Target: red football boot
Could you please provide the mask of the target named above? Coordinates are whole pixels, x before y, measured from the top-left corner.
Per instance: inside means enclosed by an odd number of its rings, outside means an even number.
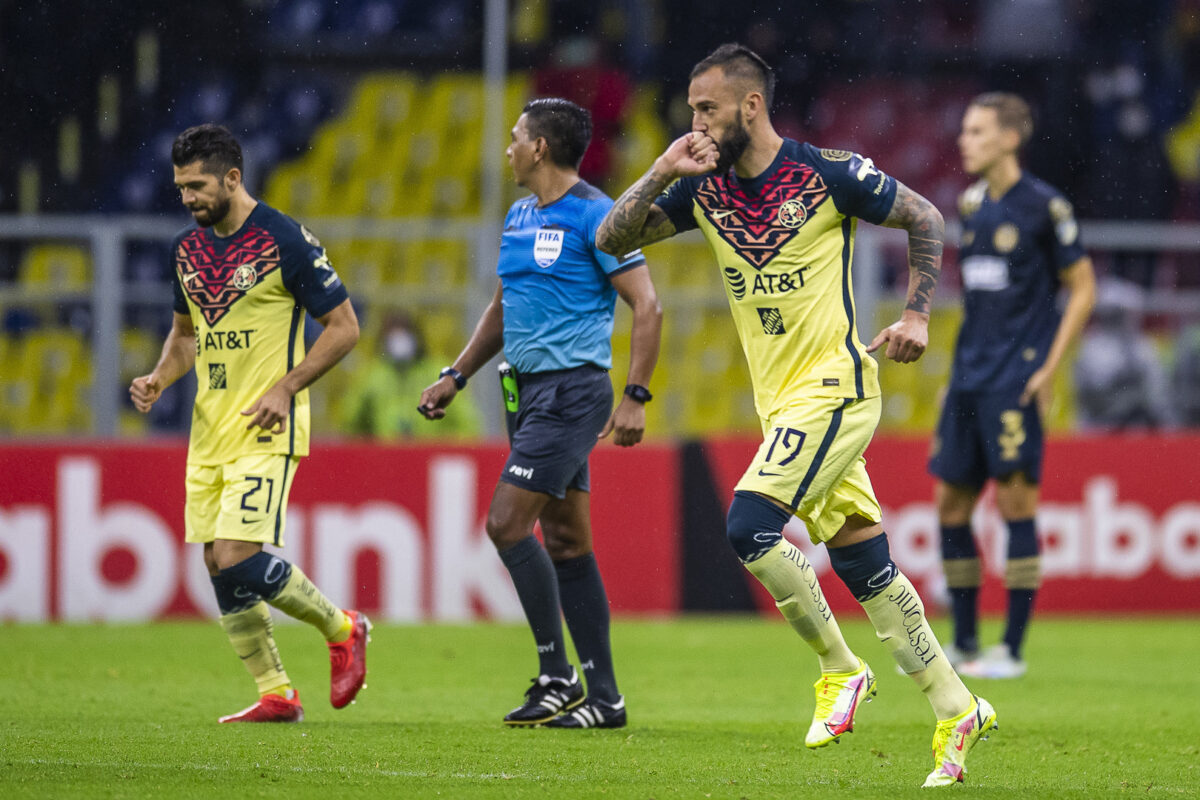
[[[304,718],[304,714],[297,690],[289,690],[289,697],[284,697],[277,694],[267,694],[262,696],[257,703],[237,713],[219,718],[219,723],[246,722],[301,722]]]
[[[333,707],[339,709],[350,704],[364,685],[366,670],[365,656],[367,644],[370,640],[371,622],[360,612],[352,610],[344,611],[350,618],[353,624],[351,635],[346,641],[339,643],[327,643],[330,651],[331,673],[330,701]]]

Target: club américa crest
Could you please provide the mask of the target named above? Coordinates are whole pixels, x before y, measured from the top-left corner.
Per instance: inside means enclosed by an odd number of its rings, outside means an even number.
[[[808,212],[804,205],[797,199],[792,198],[782,203],[777,214],[777,219],[780,225],[792,229],[799,228],[807,220]]]
[[[236,268],[230,280],[229,285],[240,291],[245,291],[253,287],[257,281],[258,274],[253,263],[245,263]]]

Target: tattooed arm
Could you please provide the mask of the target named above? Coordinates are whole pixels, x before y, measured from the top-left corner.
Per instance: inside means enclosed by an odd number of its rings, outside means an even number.
[[[879,333],[867,349],[871,353],[886,343],[885,357],[901,363],[906,363],[918,360],[926,349],[928,342],[928,324],[933,294],[940,275],[944,240],[944,219],[933,203],[898,182],[894,205],[882,225],[908,230],[908,258],[910,274],[906,305],[900,320]]]
[[[659,172],[655,165],[617,199],[597,230],[596,245],[600,250],[620,257],[641,247],[675,235],[675,226],[661,207],[653,202],[673,180]]]
[[[639,248],[675,235],[676,229],[664,210],[653,202],[678,177],[703,174],[714,169],[717,159],[717,148],[712,139],[703,133],[688,133],[675,140],[644,175],[618,198],[597,230],[596,243],[599,249],[613,255],[622,256]]]

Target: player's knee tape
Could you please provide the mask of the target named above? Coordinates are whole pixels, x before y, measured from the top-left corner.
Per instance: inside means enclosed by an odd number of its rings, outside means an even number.
[[[895,578],[898,573],[897,567],[891,559],[886,535],[882,534],[868,540],[844,547],[828,549],[831,567],[859,602],[865,602],[883,591]]]
[[[259,595],[269,602],[281,592],[291,575],[292,567],[290,563],[276,556],[260,551],[254,555],[230,567],[221,570],[219,574],[231,582],[234,586]]]
[[[969,525],[947,526],[940,527],[942,560],[970,559],[978,557],[976,542]]]
[[[1033,556],[1024,558],[1010,559],[1006,560],[1005,583],[1007,589],[1028,590],[1035,590],[1039,588],[1041,576],[1040,567],[1040,556]]]
[[[261,596],[236,584],[223,574],[219,574],[210,576],[221,615],[235,614],[246,610],[262,600]]]
[[[727,537],[731,546],[743,563],[749,563],[761,557],[782,539],[782,530],[792,515],[765,498],[750,492],[736,491],[727,516]]]
[[[977,558],[970,558],[947,559],[943,561],[943,566],[947,587],[951,589],[979,589],[982,585],[982,572],[981,559]]]

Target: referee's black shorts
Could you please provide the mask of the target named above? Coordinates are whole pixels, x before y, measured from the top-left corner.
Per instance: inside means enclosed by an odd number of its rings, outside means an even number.
[[[517,412],[508,414],[508,432],[511,450],[500,479],[518,487],[563,498],[568,489],[590,491],[588,457],[611,413],[613,402],[613,390],[607,370],[591,365],[576,368],[518,375],[519,396]]]

